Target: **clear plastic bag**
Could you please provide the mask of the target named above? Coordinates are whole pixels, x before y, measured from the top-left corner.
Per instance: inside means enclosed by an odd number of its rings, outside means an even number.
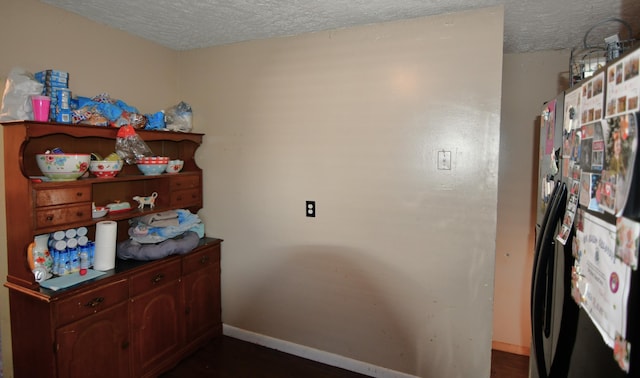
[[[126,125],[119,128],[116,140],[116,154],[129,165],[136,164],[136,161],[146,156],[153,156],[152,152],[148,146],[138,134],[136,133],[134,128],[130,125]]]
[[[0,121],[19,120],[33,120],[33,115],[30,95],[37,95],[41,94],[44,85],[35,80],[32,74],[21,68],[17,67],[12,69],[8,75],[0,109]]]
[[[184,102],[180,102],[180,103],[170,108],[165,111],[165,124],[167,129],[172,131],[189,132],[192,130],[192,111],[191,106]]]

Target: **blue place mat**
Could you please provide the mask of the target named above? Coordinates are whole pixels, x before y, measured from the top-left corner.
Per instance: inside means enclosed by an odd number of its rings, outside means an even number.
[[[77,284],[100,276],[104,274],[104,272],[88,269],[86,274],[82,277],[77,271],[71,274],[58,277],[50,279],[40,282],[40,286],[46,288],[56,291],[57,290],[63,289]]]

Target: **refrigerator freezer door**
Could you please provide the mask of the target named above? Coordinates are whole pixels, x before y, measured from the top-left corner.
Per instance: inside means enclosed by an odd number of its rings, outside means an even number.
[[[567,196],[567,186],[563,183],[559,183],[553,199],[545,217],[547,221],[543,228],[543,232],[538,240],[532,287],[532,308],[531,316],[532,328],[531,377],[553,378],[566,377],[569,370],[569,363],[576,334],[576,327],[579,307],[571,300],[571,272],[574,260],[570,247],[574,233],[570,234],[567,245],[563,245],[554,240],[562,218]]]
[[[573,378],[595,377],[618,378],[633,376],[626,373],[620,369],[613,357],[613,351],[604,342],[601,335],[587,314],[581,310],[577,322],[577,333],[570,362],[570,369],[566,377]]]
[[[550,196],[554,189],[554,183],[560,179],[561,175],[561,171],[560,160],[562,156],[563,117],[564,99],[564,94],[561,94],[556,98],[548,102],[543,106],[540,117],[539,138],[539,148],[537,198],[536,223],[539,227],[542,224],[544,215],[547,207],[550,203],[551,198]]]

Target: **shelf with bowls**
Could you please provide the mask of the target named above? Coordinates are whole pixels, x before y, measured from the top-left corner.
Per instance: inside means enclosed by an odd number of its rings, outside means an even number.
[[[136,130],[137,134],[143,139],[153,153],[167,160],[163,171],[156,175],[144,175],[136,165],[123,164],[119,172],[100,176],[89,172],[92,163],[85,164],[88,155],[109,157],[115,151],[118,128],[73,125],[28,121],[3,122],[5,157],[11,157],[10,161],[5,161],[6,189],[7,198],[12,198],[7,207],[7,217],[10,223],[27,224],[8,235],[9,249],[22,250],[38,234],[70,227],[86,225],[90,227],[103,220],[113,220],[119,223],[118,240],[127,239],[127,223],[130,218],[147,214],[180,208],[196,213],[202,206],[202,172],[195,161],[195,152],[202,142],[203,134],[160,131]],[[78,154],[83,160],[73,166],[86,172],[77,179],[51,180],[43,175],[36,156],[46,151],[64,151],[67,155]],[[32,272],[25,267],[22,255],[8,255],[8,281],[27,287],[37,287]],[[127,212],[107,214],[100,218],[93,218],[92,206],[105,206],[118,201],[122,202],[129,201],[135,207]],[[157,191],[155,207],[138,209],[132,199],[136,196],[148,196]],[[184,163],[179,173],[166,173],[169,160],[178,160]],[[56,161],[56,156],[44,156],[52,161]]]

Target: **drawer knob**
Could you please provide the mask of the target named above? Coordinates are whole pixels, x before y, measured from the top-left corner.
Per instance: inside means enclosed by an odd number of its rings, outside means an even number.
[[[52,215],[48,215],[46,218],[47,221],[52,221],[54,218],[54,216]]]
[[[160,273],[158,274],[156,274],[152,279],[152,281],[155,285],[164,279],[164,274]]]
[[[82,192],[78,192],[76,193],[77,197],[82,197],[83,195],[83,193]]]
[[[200,262],[200,263],[204,265],[205,264],[209,261],[209,256],[205,255],[201,257]]]
[[[78,211],[76,214],[76,216],[80,218],[81,217],[83,217],[83,213],[82,211]]]
[[[101,304],[104,300],[104,298],[102,297],[97,297],[95,298],[94,298],[85,304],[85,307],[94,308]]]

